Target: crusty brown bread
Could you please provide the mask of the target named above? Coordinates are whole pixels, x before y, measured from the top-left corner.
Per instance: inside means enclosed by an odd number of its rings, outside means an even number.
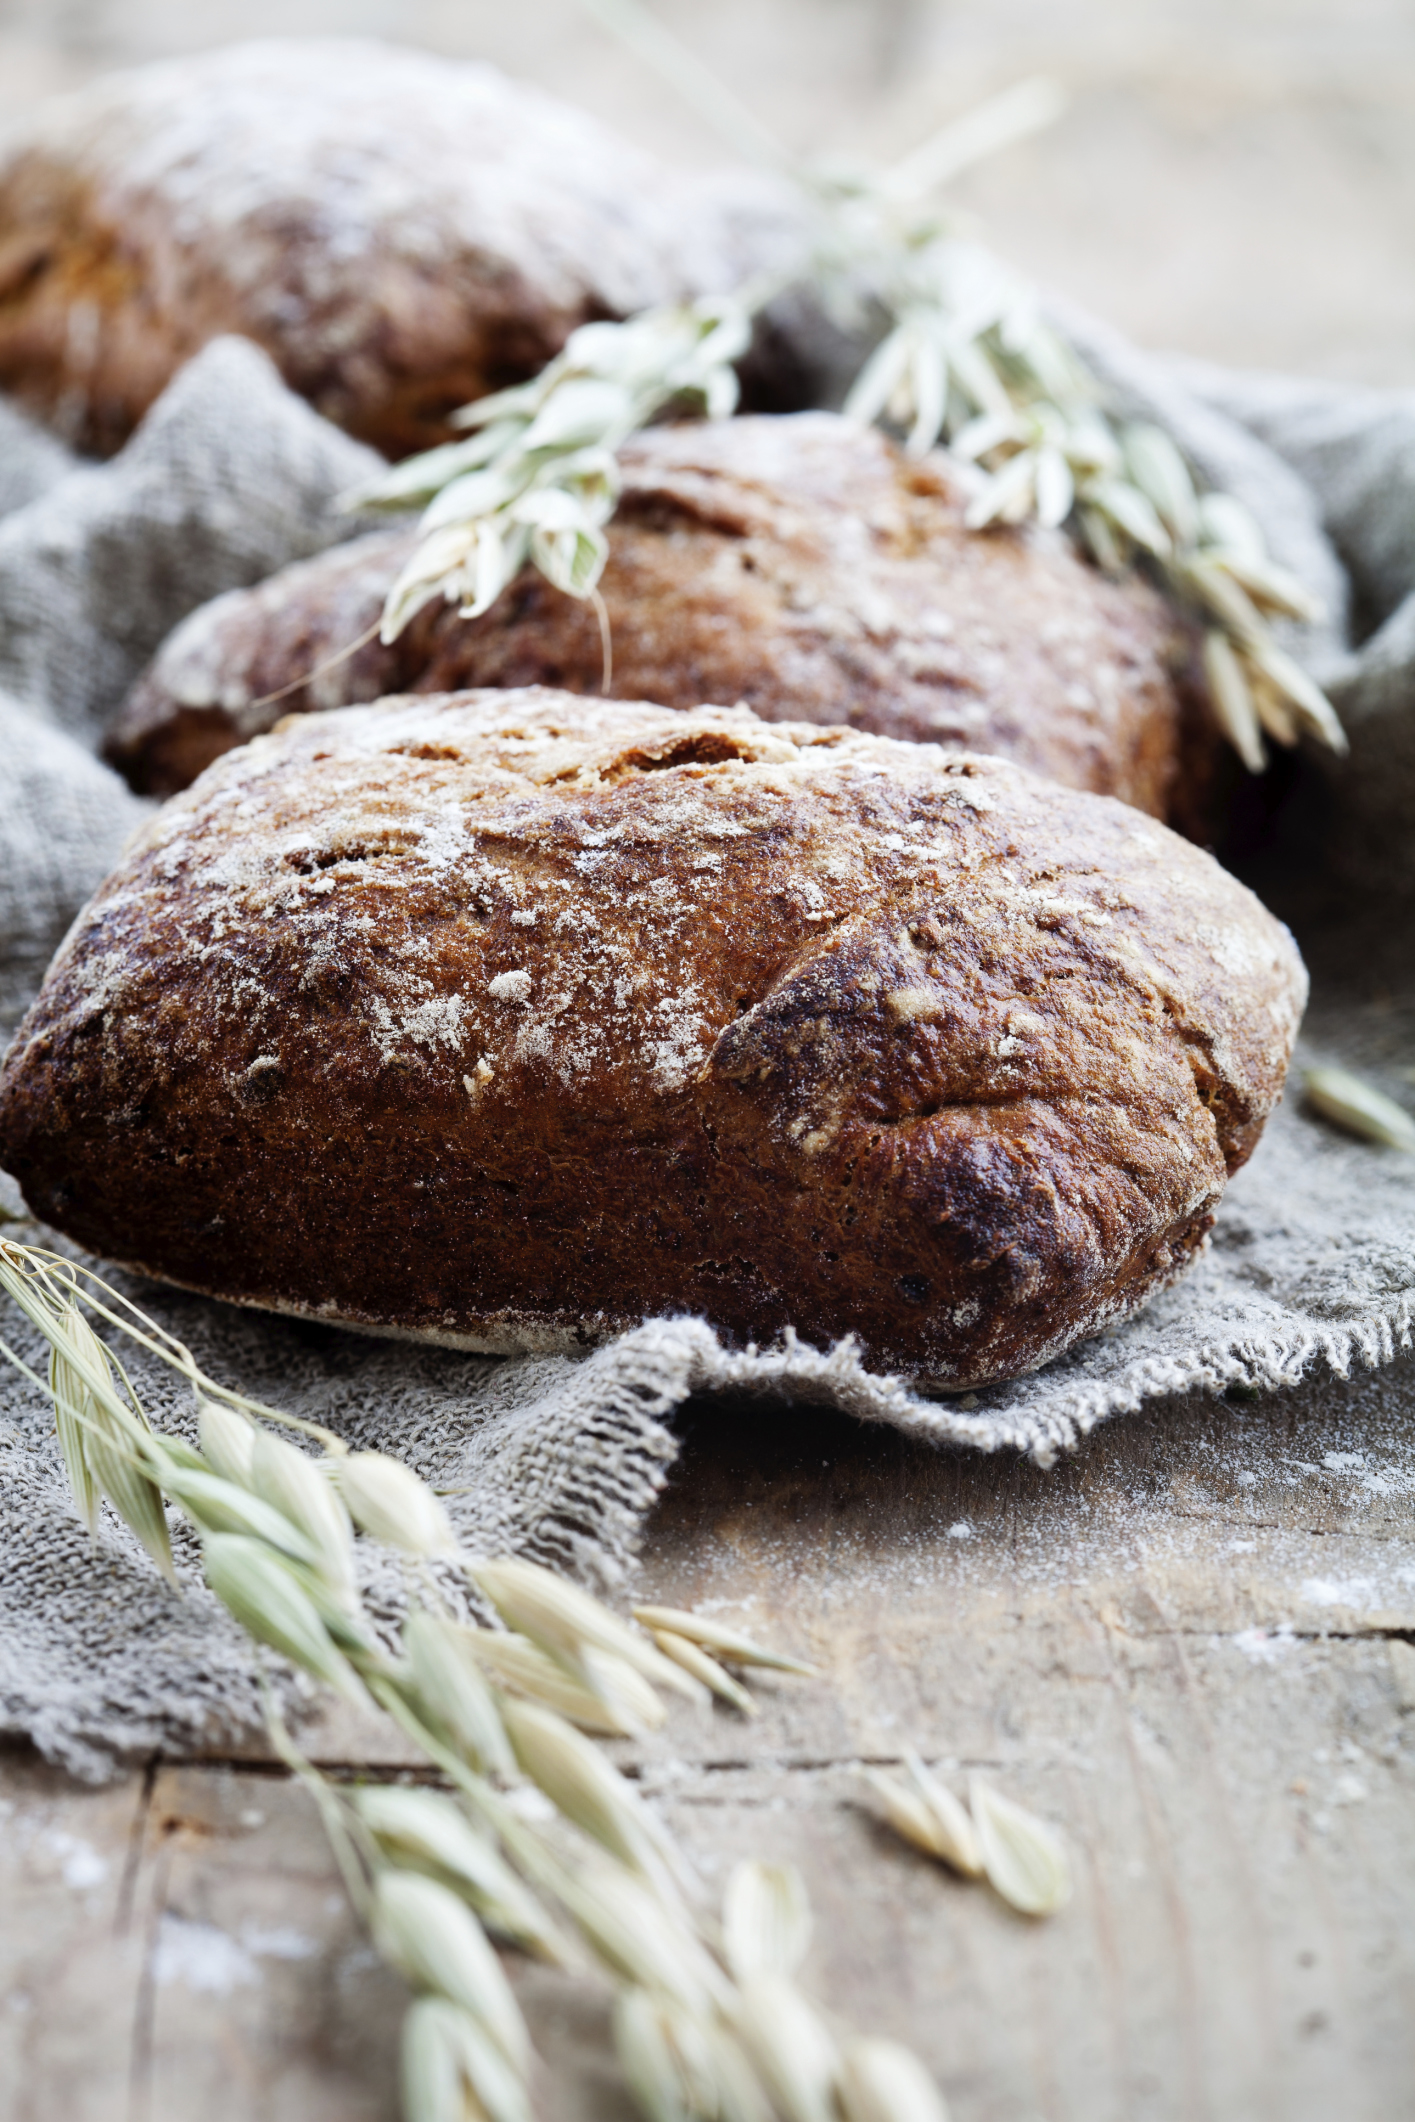
[[[685,425],[641,434],[624,451],[625,487],[602,585],[612,629],[614,694],[676,707],[744,702],[769,720],[800,718],[991,752],[1187,825],[1198,812],[1218,738],[1197,691],[1191,633],[1161,597],[1141,581],[1109,582],[1055,533],[965,530],[965,498],[945,455],[916,464],[880,435],[827,413]],[[427,608],[391,647],[372,639],[344,660],[319,668],[369,632],[416,534],[400,530],[363,539],[210,603],[180,626],[135,688],[110,734],[108,754],[143,792],[167,794],[185,786],[219,753],[292,713],[403,692],[542,683],[590,693],[603,682],[602,642],[594,613],[528,570],[488,615],[467,622],[443,601]]]
[[[238,331],[265,346],[291,386],[349,431],[395,456],[444,438],[450,409],[540,369],[578,323],[733,285],[760,263],[767,225],[703,180],[679,178],[587,116],[487,68],[357,40],[276,40],[206,53],[120,73],[44,108],[0,158],[0,385],[88,450],[116,449],[183,362],[215,335]]]
[[[733,1340],[857,1335],[870,1361],[960,1387],[1026,1370],[1139,1305],[1190,1260],[1280,1091],[1306,983],[1288,932],[1210,858],[1130,807],[1059,787],[1006,761],[716,709],[685,714],[538,691],[396,701],[294,720],[225,759],[161,813],[76,924],[0,1074],[0,1157],[35,1211],[99,1253],[234,1301],[484,1350],[576,1346],[664,1313],[699,1312]]]

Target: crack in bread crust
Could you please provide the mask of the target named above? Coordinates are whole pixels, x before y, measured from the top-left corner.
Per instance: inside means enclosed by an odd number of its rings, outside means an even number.
[[[1026,1370],[1129,1311],[1183,1270],[1280,1091],[1306,983],[1288,933],[1208,857],[1126,805],[1060,788],[1004,761],[712,708],[691,714],[536,691],[397,700],[294,720],[220,763],[157,817],[75,926],[0,1075],[0,1154],[36,1211],[95,1250],[231,1299],[453,1341],[504,1330],[586,1341],[650,1315],[700,1312],[733,1342],[772,1342],[788,1324],[817,1344],[854,1333],[869,1361],[960,1387]]]

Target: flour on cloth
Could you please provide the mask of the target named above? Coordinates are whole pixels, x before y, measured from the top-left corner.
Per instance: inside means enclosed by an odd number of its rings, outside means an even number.
[[[666,1422],[689,1395],[733,1391],[828,1405],[941,1445],[1018,1449],[1047,1462],[1101,1421],[1166,1393],[1289,1384],[1316,1370],[1385,1363],[1410,1339],[1415,1288],[1415,1176],[1408,1158],[1340,1139],[1287,1103],[1227,1195],[1211,1244],[1186,1279],[1135,1318],[1030,1377],[961,1399],[933,1399],[863,1368],[850,1347],[727,1351],[701,1320],[657,1320],[584,1357],[479,1358],[367,1339],[130,1282],[131,1290],[223,1380],[402,1458],[453,1494],[448,1505],[469,1548],[536,1555],[607,1587],[622,1578],[677,1448]],[[262,352],[232,339],[214,342],[178,377],[118,458],[83,466],[0,406],[0,569],[0,775],[0,1038],[38,984],[46,957],[145,811],[93,753],[133,676],[172,626],[199,603],[349,534],[336,500],[375,460],[287,392]],[[1234,377],[1143,355],[1081,320],[1076,335],[1128,412],[1164,419],[1206,475],[1237,491],[1263,523],[1273,552],[1327,599],[1331,625],[1291,644],[1335,684],[1353,730],[1353,760],[1339,783],[1346,851],[1359,842],[1384,879],[1415,879],[1415,453],[1405,401]],[[0,1729],[27,1736],[80,1775],[99,1776],[133,1755],[233,1744],[259,1723],[254,1667],[243,1638],[197,1580],[191,1535],[175,1531],[183,1593],[170,1592],[110,1512],[92,1549],[70,1505],[45,1398],[8,1370],[0,1379]],[[160,1367],[139,1361],[133,1374],[156,1421],[191,1428],[191,1395]],[[402,1572],[382,1550],[361,1556],[373,1610],[392,1615],[402,1599]],[[1323,1011],[1319,984],[1314,1008],[1323,1058],[1343,1058],[1340,1009]],[[43,1352],[8,1316],[0,1330],[32,1364]],[[1372,634],[1353,646],[1347,606]]]

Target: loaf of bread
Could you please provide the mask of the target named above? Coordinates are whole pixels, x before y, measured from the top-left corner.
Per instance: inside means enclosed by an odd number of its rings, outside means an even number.
[[[870,1362],[959,1388],[1025,1371],[1136,1308],[1191,1260],[1280,1091],[1306,984],[1288,932],[1208,856],[1125,804],[1060,787],[1007,761],[716,708],[687,713],[532,691],[399,700],[292,720],[225,759],[160,814],[76,923],[0,1074],[0,1157],[37,1213],[101,1255],[235,1302],[478,1350],[574,1349],[661,1314],[700,1313],[734,1343],[768,1343],[789,1327],[820,1345],[852,1333]]]
[[[119,445],[180,366],[213,336],[236,331],[264,345],[291,386],[347,430],[395,456],[444,438],[450,409],[540,369],[578,323],[736,284],[761,262],[759,224],[704,180],[679,178],[584,114],[484,67],[357,40],[275,41],[229,48],[131,70],[45,107],[0,155],[0,385],[85,448],[106,453]]]
[[[1159,595],[1142,581],[1109,582],[1057,533],[966,530],[959,477],[942,453],[916,464],[879,434],[824,412],[685,425],[643,433],[624,450],[625,485],[602,586],[613,636],[613,693],[679,708],[743,702],[770,720],[799,718],[1003,754],[1070,785],[1112,795],[1187,826],[1198,812],[1219,739],[1199,693],[1189,630]],[[595,693],[603,680],[602,641],[594,613],[529,570],[487,615],[469,622],[443,601],[427,607],[391,647],[373,638],[383,597],[412,548],[411,532],[378,533],[215,601],[185,621],[135,688],[110,735],[109,754],[140,790],[164,795],[186,786],[216,755],[291,713],[406,692],[539,683]]]

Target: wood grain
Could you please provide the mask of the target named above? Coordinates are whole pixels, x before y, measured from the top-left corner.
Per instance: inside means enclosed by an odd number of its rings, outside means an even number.
[[[791,1857],[805,1872],[818,1918],[808,1980],[839,2020],[911,2040],[938,2071],[957,2122],[1384,2122],[1409,2112],[1415,2072],[1415,1714],[1407,1666],[1415,1630],[1415,1363],[1252,1401],[1185,1399],[1105,1430],[1056,1470],[924,1450],[816,1410],[722,1401],[688,1409],[683,1457],[653,1524],[642,1576],[647,1595],[701,1604],[819,1660],[826,1682],[762,1679],[759,1719],[686,1711],[652,1742],[620,1750],[715,1882],[746,1853]],[[306,1799],[263,1762],[167,1764],[90,1793],[17,1753],[0,1767],[7,1812],[0,1842],[0,2122],[267,2122],[393,2122],[399,1990],[357,1933]],[[961,1789],[973,1769],[1062,1824],[1076,1857],[1076,1900],[1052,1923],[1033,1925],[902,1848],[873,1819],[855,1765],[894,1759],[913,1742]],[[514,1967],[545,2062],[538,2106],[549,2122],[619,2122],[629,2114],[607,2044],[603,1996],[535,1969]],[[406,1756],[389,1732],[330,1717],[312,1743],[331,1765],[397,1767]]]

